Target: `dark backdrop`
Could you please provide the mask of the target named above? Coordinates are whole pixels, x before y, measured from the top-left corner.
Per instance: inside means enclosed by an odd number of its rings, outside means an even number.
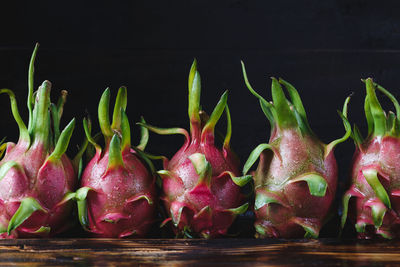
[[[344,129],[336,110],[340,109],[346,96],[354,92],[349,108],[350,121],[357,123],[365,134],[366,127],[363,110],[365,90],[360,78],[373,77],[396,96],[400,94],[397,80],[400,73],[400,22],[398,1],[333,0],[325,1],[305,1],[187,0],[183,1],[109,1],[105,4],[64,1],[31,1],[2,4],[0,15],[0,86],[15,90],[19,101],[21,113],[26,117],[27,72],[29,60],[35,41],[40,43],[36,66],[35,86],[45,79],[52,81],[54,100],[59,89],[67,89],[69,93],[63,124],[75,116],[79,120],[71,143],[78,144],[83,137],[81,122],[86,110],[96,119],[98,100],[105,87],[111,87],[114,98],[120,84],[128,87],[129,104],[127,112],[132,125],[143,114],[149,123],[162,127],[178,126],[188,128],[187,107],[187,76],[193,57],[197,57],[202,78],[202,104],[205,110],[211,112],[223,91],[229,89],[229,102],[233,125],[233,146],[243,162],[255,146],[269,139],[269,126],[256,100],[244,86],[240,65],[240,59],[245,60],[250,81],[259,93],[270,99],[270,76],[280,76],[294,84],[301,94],[312,128],[325,143],[343,135]],[[152,133],[148,148],[149,152],[171,156],[183,144],[180,136],[158,136]],[[0,135],[16,142],[17,126],[12,117],[7,96],[1,96],[0,107],[2,128]],[[348,179],[347,174],[354,147],[353,142],[349,141],[336,149],[342,183]],[[136,126],[133,130],[133,140],[140,140]],[[393,109],[385,98],[381,97],[384,107]]]

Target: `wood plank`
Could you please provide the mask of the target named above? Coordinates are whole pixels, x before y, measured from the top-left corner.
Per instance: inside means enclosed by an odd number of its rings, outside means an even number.
[[[330,239],[310,240],[227,239],[206,240],[196,239],[192,240],[180,239],[143,239],[133,240],[99,239],[21,239],[17,240],[0,240],[0,265],[21,266],[39,266],[82,265],[131,266],[136,264],[143,266],[166,265],[170,266],[193,265],[200,266],[207,265],[230,266],[292,266],[296,265],[311,266],[319,265],[332,266],[367,265],[381,266],[394,265],[400,263],[399,241],[382,242]]]

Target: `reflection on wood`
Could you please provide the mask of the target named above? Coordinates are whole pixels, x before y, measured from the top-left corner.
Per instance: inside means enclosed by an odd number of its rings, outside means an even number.
[[[310,240],[272,240],[250,239],[185,240],[159,239],[122,240],[110,239],[22,239],[20,240],[0,240],[0,265],[33,266],[49,266],[72,265],[84,266],[91,265],[126,266],[139,265],[166,265],[170,266],[193,265],[204,265],[208,264],[223,266],[243,265],[260,266],[272,265],[277,266],[299,265],[308,266],[316,265],[333,266],[368,266],[385,266],[400,263],[399,241],[380,242],[330,239]]]

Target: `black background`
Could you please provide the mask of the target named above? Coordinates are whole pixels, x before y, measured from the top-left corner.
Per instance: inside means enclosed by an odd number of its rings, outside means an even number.
[[[202,78],[202,106],[210,113],[224,90],[229,89],[229,102],[233,126],[232,146],[243,162],[255,146],[269,139],[269,125],[260,108],[257,100],[244,86],[240,65],[241,58],[246,63],[249,79],[258,92],[270,100],[270,76],[281,77],[291,82],[300,92],[313,130],[326,143],[343,135],[344,131],[341,120],[337,114],[347,96],[354,92],[349,108],[349,120],[358,124],[364,134],[366,127],[363,109],[365,89],[359,78],[372,77],[396,96],[400,94],[398,85],[400,54],[400,1],[335,0],[319,1],[305,1],[187,0],[183,1],[108,1],[104,4],[100,3],[61,1],[31,1],[2,4],[0,15],[0,87],[14,89],[18,98],[20,111],[26,119],[27,70],[29,61],[35,42],[40,42],[36,65],[35,86],[47,79],[53,82],[53,101],[61,88],[70,91],[64,114],[63,125],[76,116],[78,122],[72,141],[73,146],[81,142],[83,135],[81,121],[86,111],[96,118],[98,101],[104,89],[110,86],[114,98],[119,86],[127,85],[129,99],[127,112],[133,128],[133,140],[139,141],[138,128],[132,125],[143,115],[149,123],[162,127],[188,127],[187,106],[187,77],[193,58],[197,57]],[[182,143],[181,136],[159,136],[151,133],[148,152],[172,156]],[[7,97],[0,98],[1,134],[11,141],[17,141],[17,126],[12,118]],[[345,182],[354,148],[353,142],[349,141],[336,149],[341,183]],[[385,108],[394,109],[381,95],[381,102]],[[224,121],[220,129],[224,131]]]

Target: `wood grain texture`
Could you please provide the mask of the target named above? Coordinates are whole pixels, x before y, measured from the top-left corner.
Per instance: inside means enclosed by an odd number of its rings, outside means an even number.
[[[105,266],[162,266],[182,266],[186,265],[203,266],[207,265],[228,266],[314,266],[318,265],[331,266],[383,266],[396,265],[400,262],[399,241],[380,242],[330,239],[310,240],[223,239],[210,240],[160,239],[119,240],[114,239],[21,239],[17,240],[0,240],[0,266],[80,266],[96,265]]]

